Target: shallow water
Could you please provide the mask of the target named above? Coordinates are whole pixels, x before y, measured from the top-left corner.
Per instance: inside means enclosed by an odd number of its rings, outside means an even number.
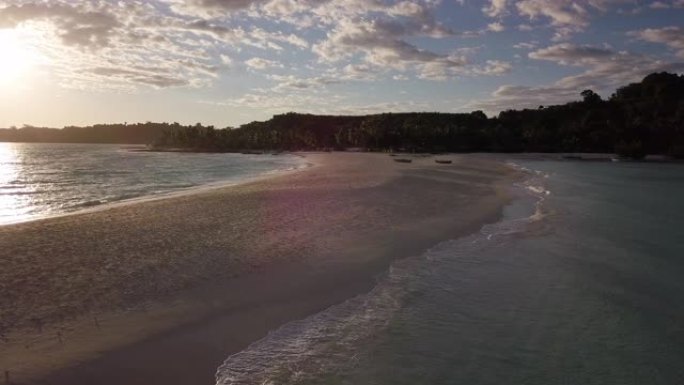
[[[304,163],[301,158],[285,155],[278,156],[264,155],[172,153],[137,152],[119,145],[22,143],[0,143],[0,224],[12,223],[71,212],[108,203],[170,192],[213,183],[235,183],[270,172],[301,167]]]
[[[529,172],[529,179],[514,189],[518,199],[505,209],[504,219],[469,237],[445,242],[418,256],[395,262],[373,291],[308,318],[287,325],[226,360],[217,373],[218,384],[624,384],[684,384],[684,201],[684,168],[680,165],[626,164],[541,161],[515,161]]]

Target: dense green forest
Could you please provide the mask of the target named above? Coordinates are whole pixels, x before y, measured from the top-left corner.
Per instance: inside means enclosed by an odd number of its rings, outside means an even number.
[[[684,157],[684,76],[666,73],[653,73],[640,82],[621,87],[606,101],[590,89],[578,93],[578,101],[562,105],[544,106],[534,109],[502,111],[497,117],[489,118],[480,111],[463,114],[431,113],[391,113],[363,116],[321,116],[291,113],[274,116],[270,121],[250,123],[235,129],[216,130],[212,128],[199,126],[168,130],[154,143],[157,148],[178,148],[213,151],[266,150],[304,150],[341,149],[356,147],[379,151],[480,152],[590,152],[617,153],[627,157],[640,158],[647,154],[665,154],[678,157]]]
[[[667,73],[654,73],[635,83],[619,88],[607,101],[591,90],[578,91],[578,101],[552,106],[543,106],[533,109],[503,111],[497,117],[489,118],[481,111],[457,114],[447,113],[390,113],[362,116],[326,116],[291,113],[277,115],[265,122],[252,122],[236,128],[216,129],[211,126],[182,126],[178,124],[154,123],[127,125],[100,125],[89,127],[66,127],[61,130],[30,128],[0,131],[0,141],[98,142],[117,143],[147,143],[160,150],[175,149],[194,151],[302,150],[344,149],[353,147],[379,151],[452,152],[588,152],[617,153],[626,157],[640,158],[647,154],[663,154],[684,158],[684,76]]]

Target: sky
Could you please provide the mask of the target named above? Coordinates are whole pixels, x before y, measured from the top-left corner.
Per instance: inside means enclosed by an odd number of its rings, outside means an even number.
[[[491,116],[503,110],[555,104],[578,99],[580,91],[590,88],[606,98],[616,89],[658,70],[684,74],[684,0],[641,1],[637,0],[432,0],[410,1],[378,0],[51,0],[0,0],[0,127],[29,125],[54,127],[144,121],[212,124],[218,127],[235,126],[290,111],[323,114],[355,114],[414,111],[468,112],[481,109]]]

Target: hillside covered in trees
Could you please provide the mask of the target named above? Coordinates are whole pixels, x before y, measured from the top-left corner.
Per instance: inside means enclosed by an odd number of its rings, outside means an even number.
[[[489,118],[480,111],[463,114],[433,113],[391,113],[363,116],[321,116],[291,113],[275,116],[266,122],[253,122],[234,129],[216,130],[212,128],[199,126],[168,130],[154,143],[158,149],[175,148],[210,151],[269,150],[313,150],[358,147],[378,151],[519,152],[591,152],[616,153],[637,159],[647,154],[663,154],[684,157],[684,76],[666,73],[653,73],[640,82],[621,87],[606,101],[589,89],[578,94],[579,101],[553,106],[541,106],[536,109],[502,111],[497,117]]]
[[[159,150],[214,151],[285,150],[311,150],[361,148],[376,151],[457,152],[589,152],[616,153],[637,159],[647,154],[663,154],[684,158],[684,76],[667,73],[654,73],[635,83],[619,88],[607,101],[591,90],[578,91],[578,101],[552,106],[543,106],[533,109],[503,111],[497,117],[489,118],[481,111],[469,113],[390,113],[361,116],[325,116],[291,113],[277,115],[268,121],[248,123],[237,128],[216,129],[211,126],[182,126],[178,124],[159,123],[98,125],[90,127],[66,127],[61,130],[38,128],[0,130],[0,141],[88,142],[95,143],[146,143]]]

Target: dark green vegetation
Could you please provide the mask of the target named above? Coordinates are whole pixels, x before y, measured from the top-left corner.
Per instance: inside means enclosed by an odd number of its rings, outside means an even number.
[[[320,116],[291,113],[274,116],[270,121],[249,123],[236,129],[217,130],[200,126],[168,131],[154,143],[158,148],[179,148],[216,151],[257,150],[313,150],[357,147],[380,151],[469,152],[616,152],[624,157],[641,158],[648,154],[666,154],[678,157],[684,157],[684,76],[657,72],[648,76],[641,82],[620,88],[606,101],[591,90],[581,91],[582,100],[561,105],[500,112],[498,117],[489,119],[480,111],[464,114],[428,113],[392,113],[364,116]]]
[[[490,118],[480,111],[460,114],[436,113],[391,113],[362,116],[322,116],[292,113],[277,115],[265,122],[253,122],[237,128],[217,129],[200,125],[188,126],[152,123],[133,125],[108,125],[58,130],[43,130],[36,140],[24,134],[28,129],[0,131],[0,140],[51,141],[153,143],[156,149],[176,149],[194,151],[305,150],[342,149],[355,147],[378,151],[464,152],[588,152],[615,153],[630,158],[641,158],[647,154],[664,154],[684,158],[684,76],[666,73],[653,73],[639,82],[620,88],[606,101],[589,89],[580,93],[582,100],[554,106],[541,106],[536,109],[502,111],[498,117]]]

